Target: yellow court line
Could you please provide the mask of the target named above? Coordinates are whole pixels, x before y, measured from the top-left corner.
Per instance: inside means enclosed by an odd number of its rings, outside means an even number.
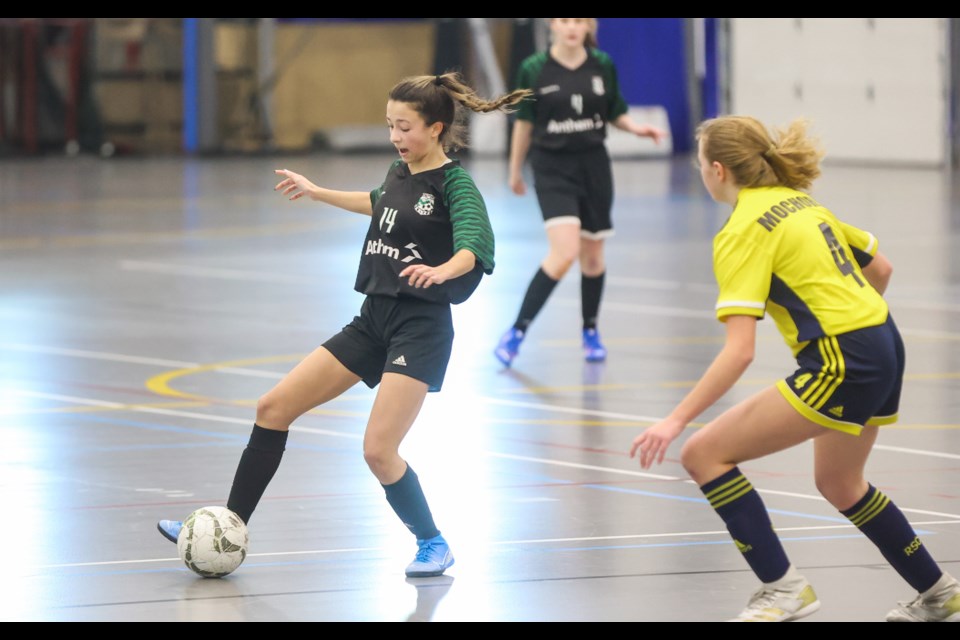
[[[170,385],[173,381],[186,376],[207,372],[247,367],[263,364],[273,364],[282,362],[299,361],[305,358],[306,354],[285,355],[229,361],[179,369],[166,372],[149,378],[145,384],[149,390],[160,396],[178,398],[185,400],[207,404],[216,404],[249,407],[256,407],[257,400],[238,400],[219,398],[188,393],[175,389]],[[318,415],[334,417],[361,418],[368,418],[370,413],[364,412],[316,408],[308,412],[309,415]]]
[[[306,354],[294,354],[228,361],[168,371],[146,380],[146,387],[157,395],[206,404],[225,404],[235,406],[255,407],[256,400],[232,400],[192,394],[174,389],[171,385],[173,381],[186,376],[207,372],[302,360]],[[506,394],[542,394],[572,392],[606,391],[648,388],[692,388],[698,381],[667,381],[658,383],[598,385],[575,385],[559,387],[533,387],[505,390]],[[518,424],[568,426],[614,427],[644,427],[653,423],[646,421],[560,420],[543,420],[487,418],[487,422],[499,424]],[[914,430],[947,430],[960,429],[960,425],[946,424],[939,425],[925,424],[886,424],[883,429]],[[311,415],[364,419],[368,417],[368,412],[362,412],[316,408],[307,413]],[[911,374],[904,377],[907,379],[947,379],[960,378],[960,373],[942,374]],[[777,382],[771,379],[747,379],[739,381],[738,386],[766,386]],[[691,428],[701,428],[706,422],[690,423]]]
[[[149,390],[161,396],[178,398],[210,403],[235,402],[230,400],[225,401],[221,399],[178,391],[169,385],[172,381],[185,376],[206,372],[232,368],[240,368],[260,364],[271,364],[296,360],[301,360],[305,357],[304,353],[295,355],[287,355],[229,361],[173,370],[149,378],[145,384]]]
[[[639,389],[674,388],[693,388],[699,380],[687,380],[685,381],[670,381],[639,383],[622,383],[599,385],[576,385],[525,387],[504,390],[503,393],[520,395],[529,394],[569,393],[580,392],[632,390]],[[946,372],[948,373],[908,374],[904,375],[904,381],[927,381],[960,379],[960,372]],[[737,386],[771,386],[783,378],[754,378],[737,381]]]

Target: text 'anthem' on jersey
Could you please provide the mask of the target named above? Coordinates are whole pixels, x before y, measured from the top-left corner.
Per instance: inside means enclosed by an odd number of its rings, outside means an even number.
[[[358,292],[370,295],[393,297],[412,297],[432,302],[457,304],[469,298],[478,285],[484,273],[491,274],[494,267],[494,237],[483,199],[470,175],[454,160],[437,169],[411,174],[406,163],[398,160],[389,168],[384,184],[370,193],[373,213],[364,244],[355,287]],[[419,289],[410,286],[408,278],[401,278],[399,274],[408,266],[419,264],[438,266],[448,261],[458,252],[465,249],[472,252],[476,258],[476,267],[469,273],[441,284]]]
[[[546,52],[537,53],[524,60],[518,72],[516,88],[534,90],[534,97],[521,103],[516,117],[533,123],[532,143],[535,148],[546,151],[576,152],[604,145],[607,124],[627,112],[628,108],[620,90],[615,67],[610,57],[602,51],[590,48],[585,62],[575,69],[564,67]]]

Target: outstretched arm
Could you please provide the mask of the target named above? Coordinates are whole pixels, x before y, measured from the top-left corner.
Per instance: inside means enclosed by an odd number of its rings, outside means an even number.
[[[292,201],[308,196],[312,201],[322,202],[343,209],[368,216],[372,216],[372,205],[369,192],[350,192],[330,190],[318,186],[303,176],[292,171],[286,170],[276,170],[275,173],[284,179],[275,187],[275,191],[280,191]]]
[[[639,454],[641,468],[648,469],[654,462],[661,464],[670,443],[679,436],[687,425],[721,398],[733,387],[752,362],[754,355],[757,317],[741,316],[729,316],[726,322],[727,333],[725,345],[693,389],[677,406],[666,419],[648,428],[634,440],[630,452],[631,458]]]
[[[640,137],[649,137],[657,144],[669,135],[667,132],[648,124],[641,124],[637,123],[627,114],[622,114],[611,123],[617,128]]]

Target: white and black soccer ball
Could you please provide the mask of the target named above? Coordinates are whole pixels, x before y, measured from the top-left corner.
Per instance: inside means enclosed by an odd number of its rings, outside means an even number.
[[[220,578],[232,573],[240,566],[246,557],[249,539],[247,527],[240,517],[226,507],[212,506],[199,509],[190,514],[184,521],[177,543],[179,554],[186,566],[199,575],[206,578]]]

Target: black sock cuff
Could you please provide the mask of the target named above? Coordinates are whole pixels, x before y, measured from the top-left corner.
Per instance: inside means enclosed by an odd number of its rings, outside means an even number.
[[[585,274],[581,274],[581,278],[582,282],[601,282],[605,279],[606,271],[596,276],[589,276]]]
[[[249,448],[275,453],[282,453],[284,452],[289,432],[266,429],[255,424],[248,443]]]
[[[381,485],[387,493],[400,490],[406,486],[411,482],[418,481],[418,477],[410,465],[408,464],[405,472],[401,478],[397,482],[390,485]]]
[[[559,281],[552,278],[540,267],[537,271],[534,277],[534,281],[538,281],[543,284],[551,286],[556,285]]]

